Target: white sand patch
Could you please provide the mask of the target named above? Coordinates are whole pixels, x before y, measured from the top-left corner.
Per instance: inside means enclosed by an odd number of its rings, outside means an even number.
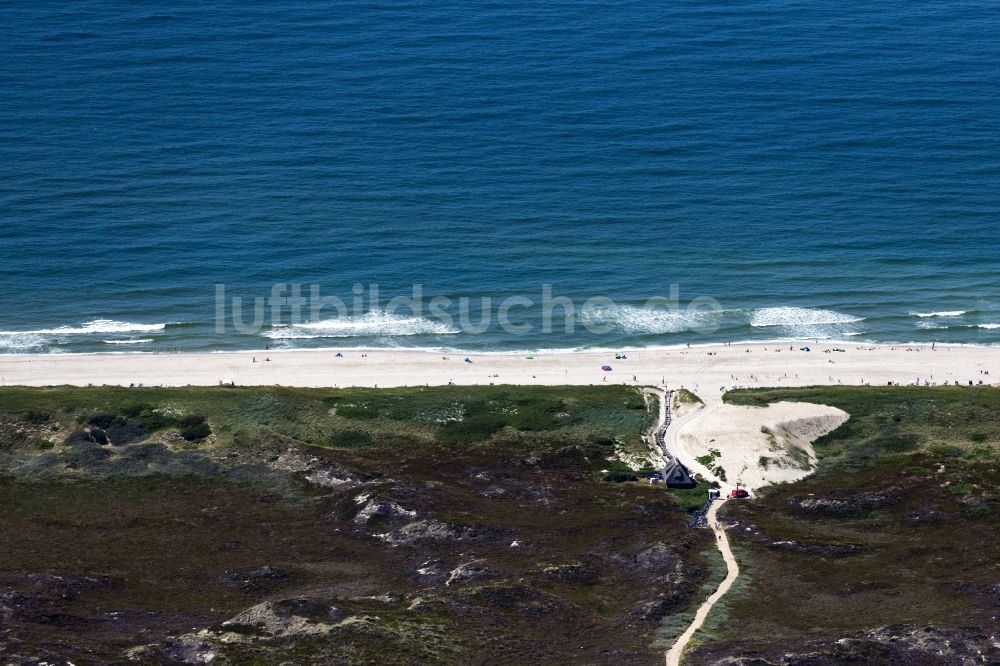
[[[812,444],[817,438],[831,431],[849,418],[847,413],[837,408],[809,403],[780,402],[761,408],[722,404],[706,409],[705,413],[685,425],[678,434],[680,442],[690,456],[697,459],[710,469],[723,468],[727,484],[739,483],[753,490],[770,483],[790,482],[803,478],[813,471],[816,459]]]

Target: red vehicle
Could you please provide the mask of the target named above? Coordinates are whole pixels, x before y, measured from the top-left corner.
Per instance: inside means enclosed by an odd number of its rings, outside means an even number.
[[[731,498],[748,498],[750,494],[746,489],[738,486],[731,491]]]

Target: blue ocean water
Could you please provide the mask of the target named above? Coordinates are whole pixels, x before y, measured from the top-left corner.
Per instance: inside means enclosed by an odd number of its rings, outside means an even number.
[[[640,346],[799,337],[884,341],[1000,342],[1000,39],[1000,5],[991,2],[861,1],[495,2],[150,1],[139,3],[39,1],[0,3],[0,353],[334,346],[423,346],[478,350]],[[385,299],[409,295],[418,283],[426,300],[448,296],[451,320],[364,301],[348,312],[312,311],[293,327],[289,308],[260,327],[233,327],[232,297],[244,298],[244,324],[252,320],[252,299],[269,296],[275,284],[314,286],[352,306],[357,284],[367,296],[375,283]],[[545,284],[576,309],[545,333],[540,298]],[[481,319],[480,298],[491,298],[491,325],[477,334],[456,317],[460,296],[470,298],[473,325]],[[496,320],[503,298],[530,298],[534,305],[509,309],[512,321],[531,330],[507,331]],[[642,308],[647,298],[669,295],[676,284],[679,308]],[[715,299],[715,312],[690,307],[697,297]],[[217,284],[225,289],[222,325],[217,321]]]

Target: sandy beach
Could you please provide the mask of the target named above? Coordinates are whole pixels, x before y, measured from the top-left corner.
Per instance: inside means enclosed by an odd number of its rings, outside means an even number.
[[[1000,347],[852,345],[845,343],[787,343],[724,345],[671,349],[625,351],[627,358],[618,360],[612,352],[585,352],[536,353],[529,359],[525,355],[473,354],[452,354],[430,351],[376,349],[367,351],[306,350],[217,353],[0,355],[0,385],[139,385],[152,386],[217,385],[221,383],[315,387],[383,387],[454,384],[530,384],[543,385],[616,383],[638,385],[665,385],[671,389],[685,387],[711,401],[723,388],[843,384],[848,385],[927,382],[993,385],[1000,372]]]

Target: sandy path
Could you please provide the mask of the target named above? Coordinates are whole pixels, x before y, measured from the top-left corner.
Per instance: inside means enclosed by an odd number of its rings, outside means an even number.
[[[690,406],[684,416],[674,417],[666,433],[665,440],[668,452],[677,458],[694,473],[700,473],[706,480],[719,482],[723,489],[723,498],[719,501],[713,502],[705,516],[706,523],[712,527],[716,537],[716,544],[722,554],[727,566],[727,576],[716,590],[699,608],[692,622],[666,654],[665,658],[667,666],[679,666],[682,654],[693,635],[703,624],[712,608],[719,599],[726,594],[739,574],[739,568],[730,548],[727,536],[717,520],[718,510],[728,494],[728,488],[706,467],[697,462],[689,451],[683,446],[680,433],[696,425],[697,421],[720,405],[714,407]],[[661,396],[660,425],[662,425],[666,409],[666,397],[670,395],[665,392]]]
[[[717,521],[717,513],[724,500],[718,502],[714,502],[706,515],[706,519],[716,535],[716,543],[723,556],[727,566],[727,574],[725,578],[716,590],[702,605],[698,610],[693,621],[666,654],[666,666],[679,666],[683,652],[693,635],[703,624],[712,608],[729,590],[739,574],[739,567],[729,545],[728,539],[723,528]]]
[[[687,448],[683,441],[681,434],[695,427],[697,421],[721,406],[721,402],[691,409],[682,416],[674,420],[666,434],[666,440],[668,451],[680,461],[693,474],[699,474],[710,482],[717,481],[720,485],[723,495],[727,495],[731,487],[717,478],[715,474],[704,465],[698,462],[694,453]]]

